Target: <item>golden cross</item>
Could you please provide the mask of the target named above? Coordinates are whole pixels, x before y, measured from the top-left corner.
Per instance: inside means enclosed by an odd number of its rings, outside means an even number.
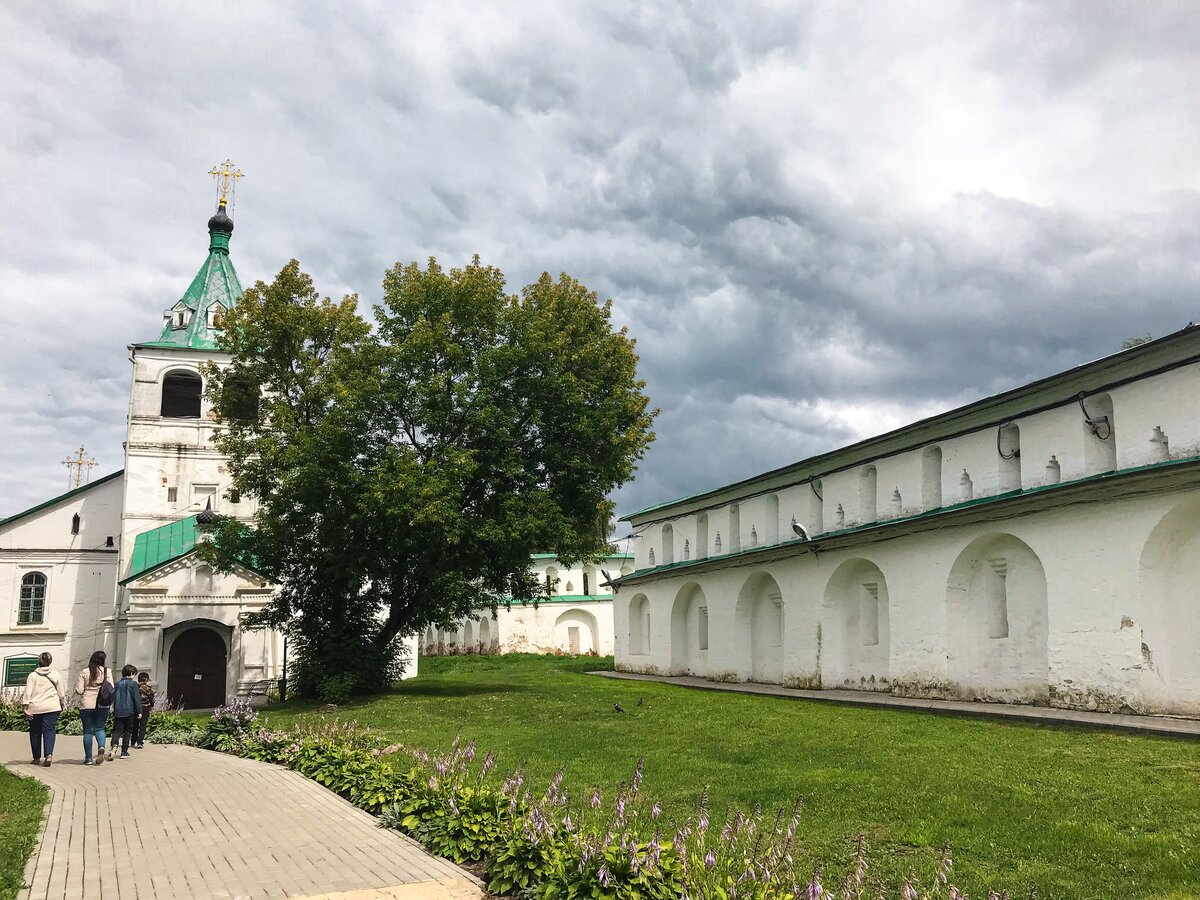
[[[224,163],[214,167],[209,174],[216,180],[219,194],[219,205],[226,206],[229,198],[235,193],[237,180],[243,177],[243,173],[232,164],[231,160],[227,159]]]
[[[82,444],[78,451],[65,459],[62,464],[73,470],[69,475],[69,483],[73,480],[73,488],[81,487],[83,471],[88,470],[88,478],[90,482],[90,471],[97,463],[94,458],[85,460],[85,450]]]

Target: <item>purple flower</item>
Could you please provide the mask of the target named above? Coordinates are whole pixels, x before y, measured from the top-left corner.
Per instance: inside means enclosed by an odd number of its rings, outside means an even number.
[[[594,791],[590,801],[591,808],[598,810],[601,805],[601,793],[599,788],[597,787]]]
[[[716,862],[716,858],[713,851],[709,849],[704,859],[704,863],[707,869],[714,869]]]

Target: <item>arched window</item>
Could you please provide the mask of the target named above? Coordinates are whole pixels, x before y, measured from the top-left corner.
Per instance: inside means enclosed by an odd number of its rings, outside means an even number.
[[[18,617],[18,625],[43,624],[46,593],[46,578],[41,572],[32,572],[23,576],[21,582]]]
[[[201,379],[196,373],[181,371],[168,374],[163,382],[160,416],[171,418],[199,418],[201,413],[201,397],[204,386]]]
[[[925,510],[939,509],[942,505],[942,452],[940,447],[934,446],[925,449],[922,455],[922,505]]]
[[[865,523],[871,523],[877,521],[877,472],[874,466],[868,466],[862,473],[860,480],[860,522]]]
[[[546,569],[545,578],[546,586],[548,595],[554,595],[556,591],[556,583],[558,580],[558,571],[556,567],[551,566]]]

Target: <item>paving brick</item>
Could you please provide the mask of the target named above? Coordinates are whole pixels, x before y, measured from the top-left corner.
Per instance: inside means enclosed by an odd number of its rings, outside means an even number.
[[[38,778],[50,787],[52,795],[38,845],[27,864],[22,900],[80,900],[100,897],[127,900],[223,898],[341,897],[476,900],[483,895],[477,880],[463,869],[431,856],[409,838],[378,827],[374,818],[300,775],[279,767],[188,747],[151,745],[126,759],[86,768],[80,758],[68,758],[80,738],[60,736],[54,767],[44,769],[23,762],[29,741],[23,733],[0,732],[0,758],[15,773]]]

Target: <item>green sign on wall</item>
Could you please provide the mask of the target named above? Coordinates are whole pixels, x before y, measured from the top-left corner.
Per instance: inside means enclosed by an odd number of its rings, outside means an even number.
[[[24,686],[28,675],[38,667],[38,658],[33,656],[9,657],[4,660],[4,687]]]

